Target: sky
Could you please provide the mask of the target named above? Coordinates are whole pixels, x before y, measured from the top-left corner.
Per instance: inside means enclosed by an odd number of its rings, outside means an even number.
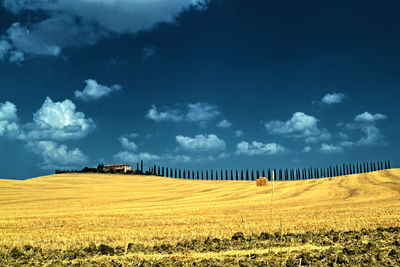
[[[134,165],[142,159],[146,167],[153,164],[196,170],[207,169],[250,169],[324,167],[334,164],[390,160],[393,167],[399,167],[400,123],[399,119],[400,73],[399,1],[348,1],[184,0],[0,0],[0,179],[24,179],[54,173],[54,169],[81,169],[86,166],[95,167],[100,163],[125,163]]]

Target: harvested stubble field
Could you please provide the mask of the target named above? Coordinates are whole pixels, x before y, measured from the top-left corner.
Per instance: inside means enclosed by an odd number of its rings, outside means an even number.
[[[171,264],[254,265],[338,264],[399,264],[400,227],[400,169],[393,169],[371,173],[304,181],[275,182],[274,200],[271,206],[271,182],[265,187],[256,187],[254,181],[198,181],[146,176],[94,174],[62,174],[36,178],[22,181],[0,180],[0,265],[8,265],[56,263],[63,265],[78,264],[136,265]]]

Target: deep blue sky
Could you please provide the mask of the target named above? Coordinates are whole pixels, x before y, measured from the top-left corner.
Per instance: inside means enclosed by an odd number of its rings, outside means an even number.
[[[166,166],[197,169],[212,168],[287,168],[330,165],[345,162],[391,160],[394,167],[399,166],[400,109],[398,105],[400,93],[400,19],[398,12],[400,5],[397,1],[267,1],[212,0],[208,3],[186,0],[156,0],[152,1],[120,0],[32,1],[2,0],[0,11],[0,178],[21,179],[52,173],[55,168],[81,168],[102,163],[134,163],[141,159]]]

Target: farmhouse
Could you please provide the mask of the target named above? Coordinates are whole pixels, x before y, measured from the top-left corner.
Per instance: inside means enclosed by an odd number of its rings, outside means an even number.
[[[119,172],[126,173],[126,172],[131,170],[131,165],[125,164],[110,164],[105,166],[104,165],[104,170],[108,171],[110,170],[114,170],[115,172]]]

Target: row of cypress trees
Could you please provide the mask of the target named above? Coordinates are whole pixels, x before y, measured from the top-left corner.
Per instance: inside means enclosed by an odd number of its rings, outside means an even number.
[[[260,177],[265,177],[272,181],[272,174],[275,173],[275,179],[280,181],[289,180],[301,180],[323,178],[372,172],[391,168],[389,159],[388,161],[374,163],[370,162],[336,165],[323,168],[314,168],[314,167],[294,169],[268,169],[267,171],[263,170],[228,170],[200,170],[189,170],[177,168],[171,168],[155,165],[149,168],[149,169],[146,173],[164,177],[201,180],[255,180]],[[137,170],[143,173],[143,161],[141,161],[139,170],[139,161],[137,164]]]

